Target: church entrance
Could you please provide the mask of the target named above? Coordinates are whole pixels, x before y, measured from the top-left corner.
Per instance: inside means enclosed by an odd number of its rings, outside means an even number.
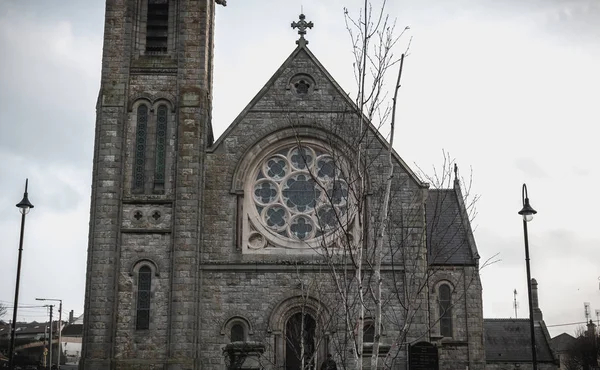
[[[285,370],[299,370],[316,369],[315,363],[316,359],[316,340],[315,336],[316,330],[316,320],[309,314],[300,312],[291,316],[286,323],[286,331],[285,336],[286,340],[285,355]]]

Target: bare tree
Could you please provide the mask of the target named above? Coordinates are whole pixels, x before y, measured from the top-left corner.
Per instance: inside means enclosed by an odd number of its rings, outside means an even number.
[[[327,182],[321,181],[316,170],[310,174],[320,195],[319,200],[328,205],[329,212],[317,215],[320,225],[335,225],[335,232],[324,233],[316,250],[324,259],[329,267],[336,297],[333,310],[338,316],[335,321],[342,329],[333,345],[343,368],[362,369],[365,355],[368,351],[370,368],[387,367],[403,352],[410,341],[427,338],[432,325],[439,324],[437,319],[415,331],[412,324],[423,320],[429,313],[428,283],[437,270],[427,265],[427,258],[438,258],[427,250],[427,235],[423,225],[425,197],[424,192],[416,189],[406,190],[399,180],[407,173],[395,173],[403,165],[393,149],[399,94],[404,63],[410,47],[410,39],[406,44],[406,49],[399,55],[394,53],[400,46],[399,40],[409,28],[396,33],[396,25],[386,13],[384,0],[381,8],[374,10],[369,1],[365,1],[360,13],[355,19],[345,10],[346,24],[353,43],[355,74],[358,92],[352,108],[345,110],[339,106],[331,110],[337,112],[323,128],[329,133],[330,155],[336,174]],[[460,188],[456,170],[452,182],[453,164],[445,155],[442,174],[435,173],[429,180],[436,180],[434,185],[444,186],[447,182]],[[384,320],[395,324],[394,346],[381,349],[380,342]],[[465,201],[470,192],[460,192],[460,201],[469,205],[455,222],[468,222],[474,214],[474,199]],[[479,283],[478,268],[458,279],[464,295],[473,283]],[[435,232],[442,242],[451,244],[455,228],[450,225],[441,225]],[[304,121],[290,112],[290,127],[301,127]],[[306,145],[299,133],[297,145],[299,151],[305,150]],[[452,252],[439,245],[436,252],[451,256]],[[391,87],[387,83],[389,72],[397,72]],[[384,260],[388,270],[386,283],[381,273]],[[381,135],[380,131],[390,132],[387,142]],[[384,365],[379,362],[382,352],[387,354]],[[365,344],[365,327],[372,338]],[[345,148],[341,142],[350,143]],[[307,165],[311,158],[305,158]],[[389,308],[384,314],[384,306]]]
[[[590,370],[598,367],[598,361],[600,357],[600,336],[595,331],[595,325],[588,326],[592,328],[587,330],[582,326],[576,329],[576,336],[575,340],[567,351],[566,355],[565,366],[568,370]]]
[[[1,303],[0,304],[0,317],[3,317],[7,312],[7,306]]]
[[[442,316],[454,308],[452,302],[442,305],[430,296],[430,282],[443,272],[443,268],[432,266],[428,262],[452,257],[459,238],[467,244],[475,199],[468,200],[469,192],[460,190],[469,182],[459,181],[453,162],[445,155],[443,168],[432,176],[415,174],[393,150],[394,138],[399,115],[397,111],[403,70],[410,46],[410,39],[401,45],[400,41],[409,27],[397,32],[395,22],[386,13],[384,0],[381,8],[374,9],[367,0],[356,18],[345,9],[346,24],[353,44],[357,97],[353,100],[344,95],[318,101],[324,109],[302,110],[286,99],[275,101],[296,135],[294,149],[284,147],[276,154],[286,158],[296,157],[290,167],[301,168],[303,202],[313,196],[310,216],[316,219],[314,238],[307,238],[306,245],[314,250],[316,262],[324,269],[314,272],[298,269],[293,289],[301,291],[300,317],[285,329],[286,353],[294,353],[300,369],[314,369],[325,358],[318,358],[315,348],[323,342],[334,352],[340,369],[391,368],[397,360],[404,361],[409,343],[431,339],[431,330],[440,326],[440,317],[431,317],[432,307],[442,307]],[[477,265],[452,274],[457,299],[463,297],[480,284]],[[314,326],[304,312],[313,297],[327,305],[330,312]],[[449,202],[459,212],[450,220],[442,215]],[[448,186],[452,192],[435,192],[427,189]],[[427,248],[432,239],[436,241],[436,250]],[[289,217],[308,217],[306,211]],[[478,263],[477,251],[470,251]],[[267,350],[263,361],[270,361]],[[301,258],[297,266],[307,262]],[[387,140],[380,132],[387,132]],[[306,234],[298,238],[302,242]]]

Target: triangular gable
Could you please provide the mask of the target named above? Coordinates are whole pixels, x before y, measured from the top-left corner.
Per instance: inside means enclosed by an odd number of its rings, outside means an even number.
[[[359,110],[355,103],[341,87],[303,42],[299,44],[257,94],[239,114],[232,123],[207,151],[214,152],[247,115],[254,110],[271,90],[277,81],[288,68],[292,67],[295,61],[303,54],[307,56],[308,60],[312,63],[331,85],[343,102],[354,111],[358,112]],[[428,187],[428,184],[422,181],[402,159],[394,149],[392,153],[395,160],[410,176],[420,187]],[[388,143],[385,139],[365,116],[363,121],[366,122],[370,130],[383,147],[387,147]]]

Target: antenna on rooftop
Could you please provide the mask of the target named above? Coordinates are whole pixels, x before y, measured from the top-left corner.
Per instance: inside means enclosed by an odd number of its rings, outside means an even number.
[[[597,318],[597,327],[599,327],[600,329],[600,309],[596,309],[595,312],[595,314]]]
[[[590,305],[590,302],[584,302],[584,311],[586,320],[586,324],[590,319],[591,313]]]
[[[513,293],[514,297],[513,307],[515,311],[515,319],[519,318],[518,317],[517,313],[519,305],[518,306],[517,297],[517,291],[515,288]]]

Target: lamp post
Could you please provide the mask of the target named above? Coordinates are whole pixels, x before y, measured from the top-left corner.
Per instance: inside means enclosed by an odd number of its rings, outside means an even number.
[[[58,337],[58,346],[57,365],[57,369],[60,370],[61,349],[62,315],[62,301],[63,300],[59,299],[36,298],[36,300],[41,301],[54,301],[59,302],[59,314]],[[50,338],[50,353],[52,353],[51,349],[52,347],[52,335]],[[50,325],[52,329],[52,322],[50,322]],[[52,367],[52,365],[50,362],[50,367]]]
[[[518,212],[523,218],[524,238],[526,262],[527,279],[528,297],[531,339],[532,357],[532,364],[533,370],[537,370],[537,358],[535,340],[535,336],[533,316],[532,294],[531,281],[530,264],[528,240],[528,236],[527,223],[533,219],[533,215],[537,213],[530,205],[527,190],[526,184],[523,184],[522,191],[522,196],[523,208]]]
[[[18,258],[15,294],[13,309],[13,317],[11,329],[11,334],[9,350],[9,369],[14,369],[14,356],[15,338],[18,304],[20,277],[23,244],[24,230],[26,215],[33,206],[28,199],[28,194],[27,190],[28,186],[28,179],[26,179],[25,190],[23,199],[16,205],[19,209],[22,215],[21,220],[20,236]]]

